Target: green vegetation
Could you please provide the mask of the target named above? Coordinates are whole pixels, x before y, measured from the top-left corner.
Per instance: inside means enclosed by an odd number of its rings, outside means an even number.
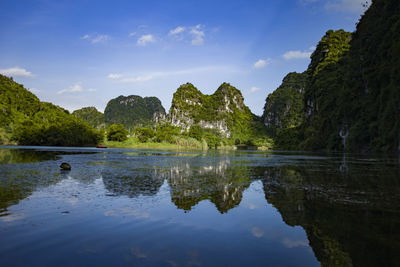
[[[10,78],[0,75],[0,138],[2,143],[7,143],[12,141],[22,145],[39,145],[62,146],[77,146],[94,145],[101,141],[103,137],[101,133],[93,129],[82,120],[72,115],[67,111],[50,103],[42,102],[33,94],[27,90],[21,85],[15,82]]]
[[[266,134],[265,128],[260,118],[251,113],[250,109],[244,104],[243,96],[239,90],[227,83],[223,83],[212,95],[204,95],[195,87],[192,84],[188,83],[180,86],[174,94],[171,108],[169,114],[169,119],[173,125],[179,126],[182,130],[188,132],[188,135],[200,141],[205,140],[210,148],[212,148],[224,145],[251,144],[257,143],[257,145],[270,145],[271,141]]]
[[[104,114],[100,112],[94,107],[85,107],[78,110],[75,110],[72,114],[80,118],[92,127],[97,129],[99,130],[105,128],[105,119]]]
[[[311,58],[311,62],[307,70],[304,74],[306,78],[304,93],[296,95],[294,101],[291,97],[290,89],[284,81],[279,89],[268,97],[264,113],[264,121],[269,122],[266,115],[273,114],[273,118],[279,118],[280,126],[273,120],[272,126],[267,124],[271,133],[276,134],[275,145],[279,149],[331,150],[343,150],[360,152],[375,151],[398,152],[400,139],[400,89],[400,2],[395,0],[373,1],[371,6],[360,20],[354,33],[348,33],[342,30],[335,31],[329,30],[319,43]],[[284,123],[285,114],[278,104],[286,105],[292,101],[297,102],[301,99],[305,108],[301,111],[296,110],[289,118],[297,118],[294,123]],[[299,80],[298,86],[304,82]]]
[[[107,130],[107,140],[110,141],[117,141],[122,142],[128,139],[128,137],[127,137],[129,133],[122,124],[112,124]]]
[[[133,130],[137,126],[152,126],[159,120],[165,117],[165,110],[162,106],[160,100],[156,97],[144,97],[144,98],[134,95],[124,97],[126,96],[120,96],[116,98],[109,101],[105,109],[104,115],[106,124],[109,125],[119,123],[123,124],[129,131]]]
[[[274,92],[268,95],[264,108],[263,120],[269,134],[274,137],[281,135],[284,129],[298,127],[303,121],[302,113],[304,109],[303,100],[303,96],[307,81],[307,73],[297,73],[293,72],[288,74],[283,80],[281,86],[277,88]]]

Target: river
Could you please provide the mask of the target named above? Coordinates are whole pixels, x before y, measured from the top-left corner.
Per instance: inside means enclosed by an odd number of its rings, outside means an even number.
[[[275,151],[179,151],[155,150],[38,147],[0,147],[0,266],[230,266],[400,266],[400,171],[398,159],[374,155],[328,154]],[[71,171],[60,170],[59,165],[65,161],[72,166]]]

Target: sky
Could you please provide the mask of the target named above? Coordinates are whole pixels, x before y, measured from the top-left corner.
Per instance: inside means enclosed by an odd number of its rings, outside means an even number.
[[[353,32],[360,17],[365,12],[364,0],[235,0],[134,1],[44,0],[38,1],[0,0],[0,73],[12,77],[44,101],[51,102],[71,111],[87,106],[94,106],[102,112],[110,99],[123,95],[157,96],[168,112],[175,91],[182,83],[191,82],[204,94],[211,94],[225,81],[242,91],[246,104],[256,115],[261,115],[266,97],[278,87],[286,74],[293,71],[304,72],[310,61],[309,57],[320,39],[330,29],[342,29]]]

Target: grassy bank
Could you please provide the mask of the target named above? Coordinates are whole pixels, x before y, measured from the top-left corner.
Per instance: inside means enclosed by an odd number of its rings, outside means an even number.
[[[187,149],[206,150],[208,149],[207,145],[192,138],[187,138],[175,137],[171,143],[165,142],[141,142],[135,137],[130,137],[125,141],[121,142],[115,141],[104,141],[104,145],[108,147],[117,148],[138,148],[161,149]]]
[[[106,146],[112,148],[137,148],[142,149],[140,148],[149,149],[178,149],[203,150],[207,150],[209,149],[207,144],[204,140],[201,142],[193,138],[187,138],[176,136],[178,137],[174,137],[171,143],[167,142],[151,142],[153,141],[145,142],[141,142],[135,137],[130,137],[125,141],[121,142],[117,141],[108,141],[106,140],[102,143]],[[217,147],[217,149],[228,150],[236,150],[238,146],[234,145],[221,145]],[[255,149],[262,150],[268,150],[272,149],[272,144],[262,145],[264,146],[255,146]]]

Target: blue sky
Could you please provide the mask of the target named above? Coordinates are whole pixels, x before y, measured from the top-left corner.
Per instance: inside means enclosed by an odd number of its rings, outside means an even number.
[[[0,5],[0,72],[12,77],[34,93],[43,101],[49,101],[71,111],[86,106],[95,106],[102,112],[110,99],[122,95],[157,96],[168,111],[173,94],[182,83],[191,82],[203,93],[212,94],[222,82],[228,82],[241,90],[247,104],[255,114],[261,115],[266,96],[277,88],[286,74],[293,71],[303,72],[308,66],[310,53],[327,30],[336,29],[355,30],[355,25],[364,11],[362,4],[366,0],[278,0],[182,1],[54,1],[50,0],[34,1],[1,0]]]

